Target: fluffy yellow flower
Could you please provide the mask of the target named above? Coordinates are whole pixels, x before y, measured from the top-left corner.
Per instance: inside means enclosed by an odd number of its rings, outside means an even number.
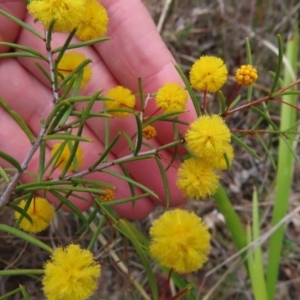
[[[66,143],[62,151],[59,150],[59,158],[56,164],[56,166],[63,170],[67,163],[71,153],[70,148],[68,143]],[[79,145],[78,147],[74,159],[76,159],[77,164],[78,168],[82,163],[83,161],[83,150]],[[62,143],[63,142],[59,142],[55,144],[54,145],[52,149],[51,152],[52,156],[53,155],[57,152]],[[68,170],[69,171],[74,171],[76,166],[74,162],[73,161]],[[72,142],[72,146],[74,143],[75,142]]]
[[[230,140],[231,136],[230,131],[222,118],[218,115],[211,115],[213,116],[203,115],[205,116],[200,116],[197,120],[190,124],[190,127],[187,132],[185,138],[187,144],[190,150],[199,158],[209,159],[213,157],[220,157],[226,151],[226,147]]]
[[[86,0],[85,8],[83,17],[80,21],[76,32],[76,36],[80,39],[84,41],[93,39],[98,38],[102,36],[106,33],[107,29],[108,21],[108,17],[106,9],[96,0]]]
[[[106,105],[108,109],[117,109],[122,108],[129,109],[133,109],[135,105],[136,100],[135,97],[132,92],[128,89],[122,86],[116,86],[108,91],[106,95],[106,97],[110,98],[114,101],[108,100],[110,101],[106,101]],[[109,112],[111,115],[119,117],[125,117],[129,115],[130,114],[128,112],[116,111],[113,112]]]
[[[207,260],[210,249],[210,235],[206,226],[203,222],[201,218],[197,216],[194,212],[189,212],[185,210],[177,209],[165,212],[160,218],[155,221],[150,229],[150,238],[151,236],[150,251],[151,255],[159,261],[163,265],[167,267],[172,268],[179,273],[186,273],[198,270]]]
[[[31,0],[27,7],[30,14],[41,23],[42,23],[45,29],[48,29],[51,22],[54,18],[56,21],[53,30],[57,32],[70,32],[78,26],[79,22],[83,17],[84,8],[85,0]]]
[[[60,247],[52,252],[51,259],[44,264],[45,274],[42,281],[43,285],[43,290],[48,300],[83,300],[89,298],[97,288],[97,281],[100,275],[101,268],[99,264],[94,260],[93,255],[90,251],[83,249],[78,245],[71,244],[64,248]]]
[[[254,83],[257,79],[258,78],[257,71],[253,66],[249,65],[242,65],[236,72],[236,73],[235,77],[238,84],[242,86],[248,86]]]
[[[161,109],[164,113],[182,110],[185,110],[185,105],[188,99],[187,94],[184,88],[180,87],[180,85],[176,83],[166,83],[165,85],[158,90],[156,97],[156,103],[157,107]]]
[[[156,137],[157,133],[156,129],[152,126],[151,125],[147,126],[143,129],[142,134],[143,132],[143,137],[148,140],[153,138]]]
[[[108,202],[113,200],[115,195],[114,194],[113,190],[110,189],[106,189],[105,192],[105,194],[101,194],[100,197],[103,202]]]
[[[184,161],[181,165],[178,170],[176,184],[186,198],[198,200],[204,199],[209,196],[211,196],[215,193],[218,188],[220,175],[216,174],[211,164],[204,161],[200,159],[195,158],[191,158]]]
[[[200,91],[206,91],[212,93],[214,93],[220,90],[227,80],[228,72],[226,66],[221,58],[210,56],[201,56],[192,66],[190,73],[190,82],[193,88]]]
[[[213,167],[214,168],[218,170],[224,170],[228,169],[227,163],[225,157],[224,158],[224,153],[226,153],[228,159],[229,165],[230,166],[232,162],[234,155],[233,147],[229,144],[226,144],[225,146],[225,150],[223,154],[219,156],[215,156],[210,159],[210,162]]]
[[[48,227],[52,220],[54,215],[54,209],[48,201],[44,198],[36,197],[32,199],[28,209],[26,212],[32,218],[32,224],[28,219],[24,217],[20,223],[20,228],[28,232],[33,233],[37,233],[42,231]],[[23,209],[25,208],[26,202],[25,200],[22,200],[18,206]],[[16,211],[15,214],[15,219],[18,220],[22,214]]]
[[[65,77],[66,77],[72,72],[83,62],[88,58],[85,55],[85,54],[74,51],[70,52],[68,52],[64,54],[62,58],[58,64],[58,71]],[[83,89],[87,84],[90,80],[92,75],[92,69],[90,63],[83,68],[83,74],[80,89]]]

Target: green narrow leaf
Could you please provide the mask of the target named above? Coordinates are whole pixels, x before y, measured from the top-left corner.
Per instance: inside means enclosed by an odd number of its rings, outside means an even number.
[[[139,152],[141,148],[143,140],[143,126],[141,121],[139,115],[135,114],[135,116],[137,127],[137,137],[136,144],[133,155],[135,156],[138,155]]]
[[[71,209],[74,214],[76,214],[79,219],[83,222],[86,227],[88,227],[88,223],[86,219],[80,210],[68,199],[63,196],[59,193],[54,190],[51,190],[50,193],[51,193],[64,205]]]
[[[66,99],[68,102],[73,103],[72,99],[73,97],[69,98],[67,98],[76,80],[76,78],[75,77],[70,80],[69,84],[68,84],[64,87],[63,91],[59,91],[62,92],[61,96],[58,101],[58,102],[62,101]],[[59,71],[56,77],[55,75],[56,81],[58,80],[58,75],[60,74]],[[62,79],[63,79],[63,76],[59,77]],[[80,97],[74,97],[75,98],[82,98]]]
[[[45,161],[46,151],[46,145],[45,141],[41,141],[40,145],[39,160],[38,172],[37,179],[39,181],[41,181],[44,174]]]
[[[255,134],[258,141],[259,141],[266,153],[271,162],[274,169],[275,171],[276,169],[276,164],[270,151],[268,147],[258,133]]]
[[[16,289],[7,293],[6,294],[1,296],[0,294],[0,300],[13,299],[8,297],[10,297],[20,292],[20,287]],[[2,275],[3,270],[2,272],[0,269],[0,278],[1,276],[5,276],[7,275]]]
[[[252,55],[250,43],[248,38],[246,38],[246,46],[247,60],[248,64],[253,65],[252,59]],[[248,102],[251,101],[252,97],[253,87],[251,84],[249,87],[248,85],[247,92],[247,100]]]
[[[226,107],[226,100],[224,95],[222,91],[221,90],[217,93],[219,94],[219,98],[221,103],[221,114],[225,113]]]
[[[122,135],[126,140],[129,146],[131,152],[133,153],[135,148],[135,146],[132,140],[132,136],[131,138],[125,131],[122,131]]]
[[[53,251],[52,248],[42,242],[38,239],[29,234],[26,233],[20,230],[9,226],[4,224],[0,224],[0,230],[6,232],[15,236],[36,246],[46,251],[51,252]]]
[[[256,107],[252,106],[254,107],[251,107],[251,109],[263,118],[273,129],[277,131],[278,129],[278,128],[275,123],[271,120],[267,114]]]
[[[35,138],[33,134],[25,122],[21,117],[21,116],[11,109],[9,106],[1,96],[0,99],[0,105],[10,116],[19,126],[23,131],[28,138],[31,144],[32,144],[35,142]]]
[[[96,217],[99,212],[99,211],[96,207],[91,213],[91,208],[88,212],[84,213],[83,212],[84,216],[87,215],[89,216],[87,220],[88,224],[89,227],[92,222],[96,223],[96,220],[95,222]],[[86,227],[85,226],[81,226],[76,232],[75,235],[81,235],[86,229]]]
[[[175,118],[171,119],[167,119],[167,117],[173,116],[177,117],[179,115],[183,113],[185,113],[186,112],[182,110],[180,111],[174,111],[158,115],[153,116],[145,122],[143,123],[143,127],[145,127],[154,123],[158,121],[179,122],[178,123],[180,122]],[[182,124],[188,125],[190,124],[185,122]]]
[[[2,167],[0,165],[0,175],[7,183],[11,180],[10,179],[8,175]]]
[[[198,117],[199,117],[201,113],[200,108],[199,102],[188,80],[178,65],[174,64],[176,65],[174,65],[176,69],[183,81],[190,96],[192,100],[195,110],[196,113]]]
[[[87,106],[83,112],[82,116],[81,117],[81,124],[82,126],[85,122],[95,102],[97,98],[102,91],[103,90],[98,90],[100,91],[97,91],[91,96],[90,101],[89,101]]]
[[[177,157],[178,159],[178,145],[174,145],[174,151],[172,148],[172,156],[169,162],[167,168],[166,166],[165,171],[166,173],[173,164],[176,159]],[[178,140],[179,137],[180,139],[180,132],[178,128],[177,123],[173,123],[173,134],[174,132],[173,139],[174,141]]]
[[[34,54],[27,52],[5,52],[7,53],[2,53],[0,54],[0,58],[16,58],[16,57],[31,58],[42,59],[41,57],[37,56]]]
[[[78,170],[78,162],[76,154],[79,146],[79,141],[73,141],[75,142],[67,141],[67,144],[69,148],[70,152],[70,154],[65,166],[60,176],[60,179],[62,179],[69,170],[72,165],[74,165],[74,171],[77,172]],[[77,136],[80,137],[81,137],[83,130],[83,126],[80,126],[78,129]]]
[[[106,188],[114,190],[115,188],[115,186],[106,182],[104,182],[97,180],[90,179],[84,178],[79,178],[75,177],[70,180],[70,181],[76,183],[76,184],[80,184],[86,186],[90,186],[90,185],[94,187],[102,188]],[[67,182],[69,182],[68,180]]]
[[[272,86],[270,90],[270,94],[271,96],[274,92],[277,86],[278,82],[279,81],[282,67],[283,57],[283,44],[281,36],[278,33],[277,37],[278,43],[278,59],[276,71],[274,80]]]
[[[20,284],[19,283],[20,290],[23,297],[22,299],[26,300],[30,300],[30,297],[26,289],[26,287]]]
[[[0,14],[4,15],[6,17],[19,25],[23,28],[27,30],[39,38],[39,39],[44,40],[44,37],[32,27],[22,21],[14,16],[5,11],[0,9]]]
[[[102,205],[103,206],[112,206],[125,203],[132,202],[133,204],[138,200],[149,197],[150,196],[149,193],[143,193],[145,194],[141,194],[134,196],[132,196],[130,197],[117,200],[115,200],[107,202],[103,202]]]
[[[64,180],[57,180],[51,181],[45,180],[47,181],[39,181],[20,184],[16,187],[16,191],[18,192],[22,192],[27,189],[32,189],[30,190],[37,189],[45,189],[48,187],[53,186],[66,185],[70,185],[71,183],[70,181]]]
[[[60,111],[58,112],[56,116],[53,116],[52,121],[49,127],[47,132],[50,136],[51,133],[52,135],[55,130],[62,127],[60,123],[63,121],[61,120],[66,120],[69,116],[70,112],[70,109],[72,112],[73,104],[68,103],[62,107],[60,107]],[[64,102],[66,103],[65,100]],[[66,117],[67,115],[67,118]],[[58,125],[58,128],[57,127]]]
[[[55,62],[56,65],[58,65],[58,64],[65,53],[65,52],[70,44],[72,40],[75,35],[77,29],[76,28],[72,30],[68,36],[63,46],[58,49],[61,49],[57,52],[59,52],[59,54],[56,59]],[[55,50],[54,49],[52,53],[56,53],[56,48]]]
[[[127,169],[124,165],[125,164],[120,163],[119,165],[121,169],[125,176],[125,177],[130,178],[131,178],[130,172]],[[132,197],[134,197],[135,196],[135,192],[133,184],[130,182],[126,182],[130,185],[129,186],[131,193]]]
[[[238,137],[231,133],[231,137],[233,141],[234,141],[242,147],[255,158],[259,160],[260,160],[260,158],[254,150],[246,144],[240,139]]]
[[[34,61],[34,63],[36,66],[43,74],[50,84],[52,82],[51,78],[49,74],[42,65],[38,62]]]
[[[158,167],[161,174],[162,180],[164,185],[165,195],[166,207],[169,207],[170,203],[170,191],[167,177],[163,166],[159,158],[159,157],[156,156],[154,157]]]
[[[98,238],[99,235],[104,223],[105,219],[102,215],[99,221],[98,220],[98,225],[91,239],[90,238],[90,242],[87,248],[85,249],[90,250],[93,248],[93,247]]]
[[[45,126],[48,127],[53,120],[55,116],[59,113],[62,108],[63,110],[66,105],[67,107],[71,105],[70,102],[71,101],[65,100],[60,100],[62,101],[58,101],[58,102],[53,108],[45,123]]]
[[[144,104],[145,106],[144,99],[143,89],[142,78],[140,77],[138,77],[138,81],[139,93],[140,105],[140,109],[143,113],[144,109]]]
[[[76,80],[75,79],[75,84],[72,84],[73,88],[72,92],[72,96],[77,96],[79,93],[81,85],[83,78],[83,74],[84,70],[82,69],[78,71],[78,75],[74,76]]]
[[[230,110],[228,109],[232,109],[240,102],[241,98],[241,95],[238,95],[230,105],[231,106],[227,109]]]
[[[33,222],[31,217],[27,212],[29,206],[31,201],[26,201],[26,205],[25,205],[24,209],[23,209],[16,205],[12,203],[8,203],[7,206],[14,210],[16,212],[20,213],[20,216],[17,221],[15,225],[14,224],[14,228],[18,228],[21,221],[25,218],[31,223]]]
[[[52,39],[53,29],[56,22],[56,20],[54,17],[51,21],[47,30],[45,30],[46,40],[46,48],[48,51],[52,49],[51,45]],[[51,58],[52,61],[53,57],[53,55]]]
[[[21,165],[19,164],[17,160],[14,159],[14,158],[7,154],[1,151],[0,152],[0,157],[8,162],[13,166],[19,171],[22,171]]]
[[[89,170],[91,170],[91,171],[95,169],[101,162],[105,161],[105,159],[110,152],[114,145],[116,144],[120,137],[122,133],[120,132],[119,132],[114,139],[101,155],[99,159],[90,167],[89,166]]]
[[[20,50],[22,50],[26,52],[28,52],[35,56],[40,58],[45,61],[47,61],[47,59],[44,55],[37,51],[33,49],[32,48],[17,44],[13,43],[5,42],[0,42],[0,45],[9,46],[7,47],[14,48]]]
[[[16,205],[12,204],[14,208],[16,210],[20,213],[20,217],[16,221],[14,225],[14,228],[18,228],[24,217],[28,219],[30,223],[32,223],[32,219],[27,213],[28,210],[31,203],[33,199],[33,193],[28,193],[26,197],[27,198],[21,199],[26,201],[24,208],[22,209],[18,207],[14,207]]]
[[[253,65],[252,60],[252,55],[250,43],[248,38],[245,39],[246,46],[247,60],[248,64]]]
[[[46,141],[47,140],[56,140],[73,141],[78,141],[87,142],[91,142],[91,140],[90,138],[86,138],[79,136],[72,135],[68,134],[53,134],[51,135],[47,135],[42,138],[42,140]]]
[[[273,94],[273,97],[280,97],[288,95],[300,95],[300,91],[294,91],[288,90],[288,91],[276,93]]]
[[[46,272],[42,269],[13,269],[9,270],[0,270],[0,277],[7,276],[25,276],[42,275]],[[1,296],[0,298],[1,300]]]
[[[156,282],[156,278],[152,270],[152,269],[146,250],[145,252],[145,247],[137,237],[136,232],[137,231],[133,231],[131,226],[126,221],[121,219],[119,223],[117,228],[121,228],[121,232],[125,233],[126,237],[130,240],[134,247],[144,267],[144,269],[147,275],[147,280],[149,283],[152,295],[152,299],[157,300],[158,298],[158,292]]]
[[[147,187],[138,182],[134,181],[134,180],[114,171],[108,170],[102,170],[102,174],[103,173],[109,174],[124,181],[129,182],[135,186],[139,187],[140,188],[151,195],[153,197],[157,199],[159,199],[159,198],[156,193],[155,193]]]
[[[91,63],[93,61],[90,59],[86,59],[80,64],[62,80],[58,86],[58,90],[65,86],[73,77],[77,75],[82,71],[83,71],[84,67]]]
[[[109,37],[103,37],[95,39],[94,39],[87,41],[71,44],[68,45],[67,50],[79,48],[83,48],[82,47],[94,45],[100,42],[102,42],[112,39]],[[53,53],[56,53],[61,51],[63,47],[58,47],[53,50]]]

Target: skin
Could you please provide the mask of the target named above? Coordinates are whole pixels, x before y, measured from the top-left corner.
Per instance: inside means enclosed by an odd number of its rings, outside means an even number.
[[[77,50],[84,53],[93,60],[92,68],[93,74],[92,79],[85,89],[81,91],[81,95],[90,95],[100,89],[104,89],[103,95],[111,88],[117,85],[123,85],[136,93],[138,89],[137,78],[141,77],[143,81],[143,89],[146,94],[156,92],[165,82],[176,82],[184,86],[174,67],[174,59],[163,42],[147,10],[139,0],[102,0],[101,4],[107,9],[110,20],[107,34],[112,40],[94,46]],[[49,85],[41,73],[34,64],[34,60],[26,58],[20,59],[11,58],[0,60],[0,94],[14,111],[21,115],[33,132],[37,135],[39,131],[41,118],[46,119],[53,107],[52,101],[53,97]],[[137,201],[133,207],[131,202],[113,207],[121,216],[130,219],[140,219],[146,217],[153,209],[156,203],[165,205],[165,193],[159,170],[154,159],[140,161],[126,164],[131,176],[139,182],[149,187],[158,195],[160,199],[144,198]],[[31,147],[27,138],[10,117],[0,107],[0,149],[22,162]],[[92,138],[92,143],[79,143],[84,151],[84,162],[80,170],[88,168],[99,156],[103,151],[104,125],[103,120],[96,118],[88,121],[83,136]],[[46,54],[44,43],[36,37],[1,15],[0,20],[0,40],[22,44]],[[31,16],[26,13],[26,7],[23,0],[0,0],[0,8],[14,15],[43,33],[42,26],[34,23]],[[116,186],[115,199],[130,197],[130,191],[127,183],[109,175],[98,173],[88,175],[89,178],[108,182]],[[114,118],[109,121],[111,139],[121,130],[126,131],[130,137],[136,130],[136,120],[131,116],[126,118]],[[185,200],[176,186],[176,176],[180,161],[175,161],[167,172],[167,176],[171,193],[171,206],[181,205]],[[155,124],[158,134],[157,138],[151,142],[154,148],[172,141],[173,134],[172,125],[165,122]],[[130,153],[128,145],[125,138],[121,138],[113,149],[109,156],[110,161]],[[87,201],[74,199],[74,202],[80,210],[86,210],[92,203],[92,199],[89,195],[85,195]],[[189,101],[186,114],[181,115],[181,119],[190,122],[197,118]],[[63,34],[54,34],[52,47],[60,46],[67,36]],[[161,153],[161,163],[166,167],[172,157],[171,152],[165,151]],[[37,173],[38,153],[36,153],[28,166],[28,170]],[[157,111],[153,99],[146,108],[145,116]],[[48,148],[46,155],[48,160],[54,141],[47,143]],[[27,175],[22,175],[22,181],[28,182],[33,180]],[[97,103],[94,108],[95,112],[102,110],[101,103]],[[4,161],[0,161],[2,167],[12,167]],[[55,204],[59,201],[49,195],[49,200]],[[111,170],[122,173],[118,166],[114,166]],[[0,46],[0,52],[10,51],[6,47]],[[57,169],[52,175],[54,179],[60,173]],[[75,107],[78,111],[84,108],[82,104]],[[141,195],[142,191],[136,188],[136,193]],[[180,127],[180,131],[185,131],[186,127]],[[142,151],[149,150],[143,146]]]

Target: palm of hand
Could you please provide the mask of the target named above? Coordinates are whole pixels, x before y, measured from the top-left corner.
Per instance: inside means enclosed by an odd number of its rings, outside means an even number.
[[[104,89],[104,95],[107,90],[117,85],[123,85],[137,93],[137,77],[142,77],[144,93],[154,93],[166,82],[182,82],[173,65],[173,58],[162,41],[148,13],[139,0],[121,1],[106,1],[101,3],[107,8],[110,19],[108,35],[112,39],[93,47],[87,47],[77,50],[85,53],[88,58],[92,59],[93,76],[89,84],[80,94],[85,95],[92,95],[96,90]],[[1,95],[10,106],[14,110],[22,117],[34,133],[38,134],[40,127],[40,119],[46,119],[53,107],[53,96],[48,83],[34,63],[34,59],[22,58],[24,59],[9,58],[0,60],[0,87]],[[0,137],[0,146],[1,150],[8,153],[21,163],[31,147],[27,138],[15,123],[4,111],[0,109],[1,130]],[[165,204],[165,191],[159,170],[154,159],[149,159],[126,164],[132,178],[153,190],[159,197],[159,203]],[[84,162],[80,169],[86,169],[95,162],[104,149],[104,124],[102,118],[93,118],[88,121],[83,136],[92,138],[92,143],[80,143],[84,151]],[[27,31],[3,18],[1,33],[2,40],[18,43],[35,49],[45,54],[45,44]],[[136,202],[133,208],[131,202],[113,207],[119,214],[129,219],[139,219],[148,215],[154,207],[153,199],[145,198]],[[130,197],[130,191],[128,183],[114,177],[96,172],[87,176],[93,179],[108,182],[116,186],[115,199]],[[125,131],[130,136],[136,132],[136,123],[133,115],[126,118],[114,118],[109,121],[111,140],[121,130]],[[171,205],[176,206],[185,202],[175,184],[178,162],[175,161],[166,174],[171,192]],[[39,24],[34,24],[31,17],[26,14],[26,9],[22,0],[14,5],[3,3],[4,9],[22,19],[42,33],[43,30]],[[158,134],[157,139],[151,143],[154,148],[173,140],[172,125],[162,121],[162,124],[157,124]],[[126,140],[121,138],[111,152],[108,159],[112,160],[130,153]],[[66,38],[64,34],[55,34],[51,47],[61,46]],[[74,200],[75,204],[82,210],[86,209],[93,203],[87,195],[88,201]],[[38,152],[27,167],[29,171],[37,172],[38,160]],[[165,151],[160,153],[163,158],[161,162],[166,167],[171,159],[172,153]],[[190,103],[187,112],[180,118],[189,121],[195,119]],[[156,109],[152,100],[144,114],[149,115]],[[102,111],[101,103],[97,103],[92,110]],[[50,150],[53,143],[49,142],[46,157],[50,158]],[[26,182],[32,180],[28,175],[23,175],[22,180]],[[118,165],[109,169],[122,173]],[[76,106],[77,111],[83,109],[83,104]],[[136,195],[144,193],[136,187]],[[2,167],[10,167],[5,162],[1,162]],[[53,203],[58,204],[57,199],[49,198]],[[149,150],[145,146],[140,151]],[[2,47],[2,52],[7,51]],[[132,11],[137,12],[133,16]],[[5,31],[8,26],[10,30]]]

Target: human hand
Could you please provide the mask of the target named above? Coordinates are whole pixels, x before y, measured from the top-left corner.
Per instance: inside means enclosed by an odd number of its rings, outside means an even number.
[[[147,10],[139,0],[102,0],[101,4],[107,9],[109,17],[109,25],[107,34],[112,40],[90,47],[86,47],[77,51],[85,53],[88,58],[92,59],[93,76],[88,85],[81,91],[81,95],[91,95],[97,90],[104,88],[104,94],[111,88],[117,85],[123,85],[136,93],[138,89],[137,78],[142,77],[144,94],[156,92],[165,82],[177,82],[183,84],[174,66],[174,59],[161,39]],[[53,95],[46,80],[34,63],[34,59],[22,58],[0,59],[0,94],[10,106],[14,110],[21,116],[36,135],[40,132],[40,119],[46,119],[53,108]],[[156,202],[165,205],[165,191],[159,170],[154,159],[148,159],[125,164],[132,178],[153,190],[158,195],[160,200],[145,198],[137,201],[133,207],[131,202],[115,206],[115,210],[123,217],[131,219],[140,219],[146,217],[152,210]],[[0,147],[3,152],[7,152],[19,162],[23,161],[31,146],[24,134],[14,122],[4,111],[0,109],[1,130],[0,135]],[[84,151],[84,162],[79,169],[86,169],[95,162],[104,149],[104,123],[101,118],[88,120],[83,136],[92,138],[92,143],[79,143]],[[0,15],[0,37],[2,41],[15,42],[35,49],[46,54],[45,44],[30,33],[4,17]],[[32,17],[27,14],[24,0],[0,0],[0,7],[34,27],[42,34],[43,30],[39,24],[34,24]],[[130,197],[130,192],[128,183],[111,176],[96,172],[87,177],[116,185],[115,199]],[[121,130],[126,132],[130,136],[137,131],[134,115],[126,118],[114,118],[110,120],[110,134],[111,140]],[[184,199],[175,184],[179,162],[175,160],[172,165],[166,173],[171,193],[171,206],[177,206],[183,203]],[[158,133],[157,138],[152,142],[153,148],[172,141],[173,135],[172,123],[162,122],[155,124]],[[125,137],[120,139],[109,154],[109,161],[130,153]],[[196,119],[192,105],[189,101],[186,114],[180,115],[180,119],[190,122]],[[86,194],[87,202],[74,198],[74,202],[79,209],[86,210],[92,203],[92,198]],[[172,154],[168,151],[162,151],[161,156],[161,163],[166,167],[171,162]],[[53,47],[61,46],[65,40],[66,34],[54,34]],[[38,159],[37,153],[31,161],[27,170],[37,173]],[[156,109],[154,102],[150,100],[144,115],[151,115]],[[102,111],[102,106],[98,101],[94,107],[94,111]],[[33,179],[24,173],[22,181],[27,182]],[[50,158],[51,143],[49,141],[46,157]],[[58,199],[47,197],[53,204],[58,204]],[[122,173],[118,165],[109,169]],[[83,104],[76,106],[76,110],[83,110]],[[3,161],[1,165],[5,167],[11,167]],[[142,194],[140,190],[136,189],[136,194]],[[1,52],[8,51],[3,46]],[[140,151],[149,150],[145,146]],[[181,127],[182,132],[186,129]]]

